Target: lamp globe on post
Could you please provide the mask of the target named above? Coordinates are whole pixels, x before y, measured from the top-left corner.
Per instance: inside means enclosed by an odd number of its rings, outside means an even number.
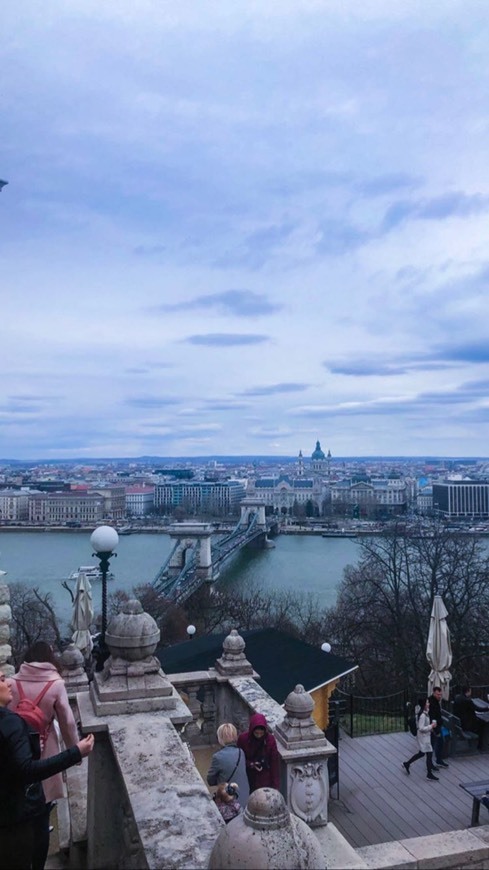
[[[194,624],[189,624],[186,630],[190,640],[192,640],[196,632],[196,628]]]
[[[321,645],[321,649],[323,652],[330,653],[332,648],[330,643],[326,642],[325,642]]]
[[[114,552],[117,547],[119,541],[119,537],[115,529],[110,526],[103,525],[96,528],[91,536],[90,541],[94,551],[93,555],[99,559],[102,578],[102,626],[100,644],[100,652],[98,658],[96,670],[99,671],[103,669],[103,665],[109,654],[105,643],[105,639],[107,626],[107,576],[112,556],[117,556]]]

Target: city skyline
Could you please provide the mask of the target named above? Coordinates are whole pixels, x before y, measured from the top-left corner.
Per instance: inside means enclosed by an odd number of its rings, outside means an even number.
[[[300,448],[307,455],[317,438],[335,456],[486,457],[489,415],[488,252],[489,168],[487,164],[489,19],[483,4],[470,0],[431,5],[419,0],[321,0],[168,2],[52,0],[48,9],[28,0],[19,9],[11,3],[4,11],[3,159],[0,176],[9,183],[0,193],[3,375],[0,396],[0,456],[18,460],[112,457],[295,456]]]

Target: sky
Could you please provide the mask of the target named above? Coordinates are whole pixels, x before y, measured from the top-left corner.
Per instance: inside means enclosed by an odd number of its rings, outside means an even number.
[[[310,455],[317,440],[334,455],[489,456],[489,12],[482,0],[101,0],[10,0],[3,6],[0,177],[8,182],[0,194],[1,351],[0,408],[0,457],[11,459],[239,454]]]

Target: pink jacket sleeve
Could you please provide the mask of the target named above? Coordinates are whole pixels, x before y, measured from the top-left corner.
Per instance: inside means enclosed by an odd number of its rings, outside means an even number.
[[[59,687],[54,705],[54,710],[66,748],[69,748],[75,745],[79,739],[77,727],[64,684],[63,682]]]

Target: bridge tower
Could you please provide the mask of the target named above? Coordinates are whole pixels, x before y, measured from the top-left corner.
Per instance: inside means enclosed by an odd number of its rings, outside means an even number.
[[[265,505],[263,501],[259,499],[247,497],[240,501],[241,512],[240,526],[248,526],[252,518],[256,514],[257,516],[257,526],[265,531],[266,531],[266,526]]]
[[[179,575],[190,557],[194,556],[196,573],[201,579],[211,581],[212,575],[211,540],[212,526],[206,523],[193,522],[195,523],[181,523],[173,524],[169,529],[169,536],[175,541],[177,545],[172,553],[167,569],[167,576],[171,578]]]

